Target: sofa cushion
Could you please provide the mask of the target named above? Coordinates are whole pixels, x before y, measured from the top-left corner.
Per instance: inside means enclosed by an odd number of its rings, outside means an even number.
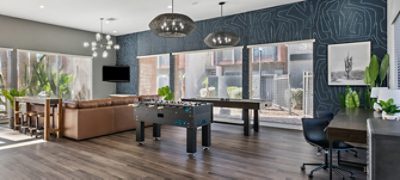
[[[66,101],[68,102],[64,102],[64,107],[67,108],[74,109],[78,109],[79,107],[79,105],[77,101]]]
[[[112,105],[126,105],[138,102],[139,100],[139,98],[137,97],[113,97],[111,101],[112,101]]]
[[[111,106],[112,104],[111,98],[105,98],[103,99],[97,99],[92,101],[95,101],[97,103],[97,107]]]
[[[161,98],[157,95],[141,95],[140,97],[139,95],[139,100],[142,101],[147,101],[158,100]]]

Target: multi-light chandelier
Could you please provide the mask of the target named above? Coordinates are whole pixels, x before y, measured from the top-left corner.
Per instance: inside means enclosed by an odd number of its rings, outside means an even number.
[[[104,18],[100,18],[100,32],[95,34],[95,41],[90,42],[92,43],[86,42],[84,42],[83,45],[86,48],[91,48],[92,52],[92,57],[98,57],[98,52],[101,52],[103,58],[107,58],[109,53],[108,54],[108,50],[113,50],[111,49],[118,50],[120,49],[120,46],[112,41],[112,39],[111,35],[103,33],[103,24]]]
[[[154,18],[149,24],[150,29],[157,35],[161,37],[171,38],[175,38],[184,37],[192,32],[196,26],[193,20],[189,17],[183,14],[175,13],[174,12],[174,0],[172,0],[172,11],[171,13],[167,13],[161,14]]]
[[[233,32],[223,30],[221,31],[213,32],[207,35],[205,39],[204,38],[204,42],[208,47],[213,48],[222,48],[229,47],[237,45],[240,41],[240,37],[238,36]],[[221,20],[223,16],[223,6],[225,3],[226,2],[221,2],[219,3],[221,10]]]

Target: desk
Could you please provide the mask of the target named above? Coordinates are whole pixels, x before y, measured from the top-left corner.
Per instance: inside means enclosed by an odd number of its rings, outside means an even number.
[[[330,179],[332,179],[332,141],[339,140],[343,141],[356,143],[367,144],[367,119],[372,118],[377,118],[381,115],[371,110],[361,109],[345,109],[347,110],[342,110],[335,116],[326,129],[328,138],[330,143],[329,154],[329,161],[330,167],[329,169]]]
[[[235,108],[243,109],[244,133],[245,136],[249,136],[250,129],[249,114],[249,109],[251,109],[254,111],[253,124],[253,128],[255,132],[259,132],[259,118],[258,111],[263,108],[270,105],[271,104],[267,102],[262,100],[240,99],[231,99],[209,98],[189,98],[187,99],[183,98],[182,101],[196,102],[207,103],[212,103],[214,107],[218,107]]]
[[[56,98],[50,98],[30,97],[16,97],[14,100],[14,112],[19,112],[19,103],[34,104],[44,105],[44,140],[49,140],[50,132],[51,131],[55,131],[57,134],[57,138],[61,138],[63,130],[62,113],[62,99]],[[57,119],[56,121],[57,129],[51,129],[50,126],[50,106],[57,106],[58,111],[57,114]],[[16,113],[14,115],[14,125],[16,124],[19,119],[19,115],[20,114]]]

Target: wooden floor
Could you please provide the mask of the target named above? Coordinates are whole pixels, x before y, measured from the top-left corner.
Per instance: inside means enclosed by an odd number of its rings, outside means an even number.
[[[185,147],[185,129],[174,127],[162,126],[162,141],[152,141],[152,134],[151,129],[146,129],[146,141],[144,146],[138,146],[135,140],[134,131],[96,138],[79,142],[66,139],[4,150],[0,150],[0,179],[122,179],[210,179],[274,179],[293,180],[308,179],[307,175],[300,171],[300,167],[303,162],[318,162],[323,158],[316,155],[316,150],[304,141],[301,131],[269,128],[262,127],[259,134],[248,137],[243,137],[241,127],[221,124],[212,124],[212,148],[208,151],[203,151],[200,146],[201,135],[198,131],[198,153],[194,156],[187,156]],[[314,179],[327,179],[327,171],[322,170],[315,174]],[[365,179],[365,173],[357,172],[357,179]]]

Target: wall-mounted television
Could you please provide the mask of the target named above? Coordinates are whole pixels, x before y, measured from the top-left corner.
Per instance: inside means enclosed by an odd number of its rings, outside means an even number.
[[[103,81],[114,82],[129,82],[130,80],[130,67],[128,66],[103,66]]]

